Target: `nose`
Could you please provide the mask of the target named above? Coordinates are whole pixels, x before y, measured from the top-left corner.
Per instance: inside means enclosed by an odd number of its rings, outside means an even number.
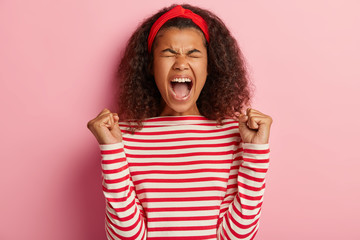
[[[175,61],[173,67],[174,70],[179,70],[181,71],[189,69],[189,64],[187,60],[187,57],[186,56],[178,55],[177,57],[176,55]]]

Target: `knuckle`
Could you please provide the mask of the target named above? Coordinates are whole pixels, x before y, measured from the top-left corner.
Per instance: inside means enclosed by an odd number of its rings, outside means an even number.
[[[92,128],[95,122],[95,119],[90,120],[87,124],[87,126],[89,129]]]
[[[270,123],[273,123],[273,118],[269,116],[269,119]]]

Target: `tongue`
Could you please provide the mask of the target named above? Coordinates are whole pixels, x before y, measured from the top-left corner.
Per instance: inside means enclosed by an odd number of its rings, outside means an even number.
[[[185,83],[176,83],[173,85],[173,89],[176,95],[176,97],[181,98],[183,98],[189,94],[189,92],[188,85]]]

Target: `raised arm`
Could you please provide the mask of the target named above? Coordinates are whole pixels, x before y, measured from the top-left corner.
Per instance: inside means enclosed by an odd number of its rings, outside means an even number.
[[[226,212],[222,213],[219,221],[218,232],[218,239],[253,239],[255,236],[259,226],[259,221],[265,186],[265,177],[269,163],[269,144],[250,144],[244,143],[237,154],[235,154],[235,160],[241,160],[236,162],[240,162],[237,178],[234,179],[235,183],[238,186],[234,188],[229,187],[226,196],[227,196],[222,207],[227,206],[226,202],[230,199],[231,201]],[[232,186],[230,182],[229,186]]]
[[[103,191],[106,201],[106,228],[108,239],[146,239],[146,225],[143,217],[141,213],[142,208],[138,201],[135,193],[133,184],[130,177],[128,165],[124,151],[122,142],[109,145],[100,145],[102,160],[103,186]]]
[[[237,181],[235,186],[230,182],[235,179],[229,178],[228,189],[221,209],[228,207],[226,211],[220,213],[220,218],[218,224],[218,239],[254,239],[259,225],[259,220],[265,187],[265,177],[269,164],[269,141],[270,129],[272,122],[272,118],[254,109],[248,108],[246,114],[239,114],[239,131],[241,136],[242,142],[238,152],[234,156],[234,163],[240,163],[236,177]]]
[[[88,127],[98,141],[100,145],[102,160],[102,177],[103,191],[106,201],[106,228],[107,238],[112,240],[125,239],[146,239],[146,226],[142,212],[142,208],[136,196],[133,183],[132,183],[122,141],[122,137],[118,122],[119,119],[116,113],[111,113],[108,109],[104,109],[97,117],[88,123]]]

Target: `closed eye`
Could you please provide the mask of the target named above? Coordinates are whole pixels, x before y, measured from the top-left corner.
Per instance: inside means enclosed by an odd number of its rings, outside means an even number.
[[[172,57],[176,55],[178,53],[172,49],[168,48],[166,49],[165,49],[161,51],[162,55],[162,56],[167,57]]]
[[[170,48],[168,48],[161,51],[161,56],[166,57],[173,57],[179,54],[179,53],[174,50]],[[202,57],[202,56],[201,52],[197,49],[192,49],[187,52],[186,55],[192,58],[198,58]]]
[[[188,50],[187,55],[193,58],[198,58],[202,56],[201,52],[197,49],[193,49],[189,51]]]

